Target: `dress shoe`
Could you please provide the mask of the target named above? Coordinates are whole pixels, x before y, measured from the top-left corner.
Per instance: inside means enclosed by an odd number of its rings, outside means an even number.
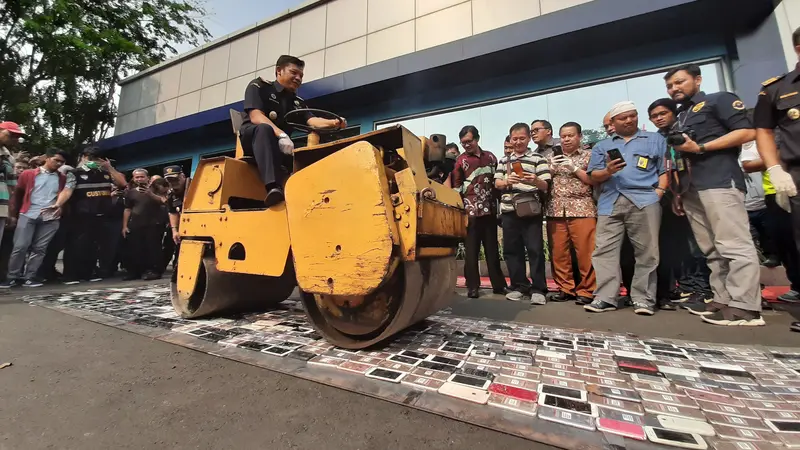
[[[269,190],[269,191],[264,201],[265,208],[269,208],[279,204],[284,201],[284,195],[283,191],[279,188],[273,188]]]
[[[547,299],[552,302],[564,302],[573,301],[577,298],[574,296],[560,291],[556,293],[552,293],[547,296]]]
[[[470,298],[479,298],[479,290],[477,289],[469,289],[468,292],[467,297]]]
[[[493,290],[493,293],[499,295],[506,295],[512,291],[507,287],[502,287],[504,288]]]

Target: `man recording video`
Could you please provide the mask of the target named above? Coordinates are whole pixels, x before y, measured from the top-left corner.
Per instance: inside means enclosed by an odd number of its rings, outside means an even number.
[[[714,296],[713,301],[707,304],[693,303],[685,306],[689,311],[709,323],[728,326],[764,326],[765,322],[761,316],[760,271],[757,254],[749,228],[749,220],[744,204],[745,180],[738,161],[742,144],[755,139],[755,133],[744,104],[735,94],[727,92],[708,94],[701,91],[702,77],[700,68],[695,63],[671,69],[664,77],[668,93],[680,106],[677,126],[668,136],[668,143],[681,154],[677,164],[679,182],[687,190],[682,197],[684,209],[698,244],[707,258],[707,264],[711,270],[710,283]]]

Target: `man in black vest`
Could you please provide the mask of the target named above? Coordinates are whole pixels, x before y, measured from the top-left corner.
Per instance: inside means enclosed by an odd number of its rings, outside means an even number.
[[[113,185],[125,186],[126,182],[124,175],[113,168],[107,159],[99,158],[96,147],[88,147],[82,152],[80,163],[74,172],[76,185],[70,204],[72,219],[72,229],[68,231],[67,244],[65,260],[70,262],[64,268],[64,284],[76,284],[81,281],[98,281],[109,275],[101,270],[96,270],[99,258],[101,268],[111,267],[110,259],[114,257],[115,249],[110,246],[110,233],[119,233],[119,229],[114,227],[108,216],[111,212],[112,200],[111,193]]]

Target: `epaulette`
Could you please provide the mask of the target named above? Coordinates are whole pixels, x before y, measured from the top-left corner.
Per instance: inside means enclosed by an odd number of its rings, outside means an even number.
[[[299,96],[295,95],[295,98],[300,101],[303,102],[305,102],[304,99]]]
[[[782,74],[782,75],[775,77],[769,79],[763,82],[761,86],[766,87],[784,78],[787,74]]]

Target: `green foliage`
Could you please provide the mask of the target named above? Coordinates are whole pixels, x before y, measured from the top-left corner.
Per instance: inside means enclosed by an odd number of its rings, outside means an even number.
[[[118,82],[125,77],[161,62],[177,53],[173,45],[187,43],[195,46],[210,36],[202,21],[205,12],[198,0],[7,0],[0,3],[0,119],[19,122],[31,137],[26,146],[31,153],[38,153],[50,146],[71,150],[104,137],[113,124],[116,115],[115,96]]]
[[[582,142],[585,144],[594,144],[600,141],[608,138],[608,135],[602,127],[597,129],[584,129],[582,135],[583,133],[583,138]]]

